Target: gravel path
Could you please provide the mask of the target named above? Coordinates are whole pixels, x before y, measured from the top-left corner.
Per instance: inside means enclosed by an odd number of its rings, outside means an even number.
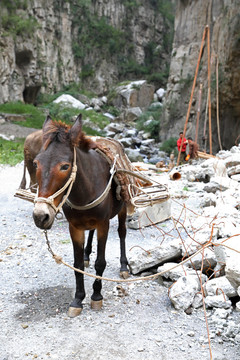
[[[206,328],[203,309],[196,310],[190,315],[174,310],[168,297],[168,290],[159,280],[121,284],[124,290],[119,296],[115,283],[103,281],[104,306],[102,310],[97,312],[90,309],[90,301],[93,279],[86,276],[86,297],[82,314],[78,318],[71,319],[67,317],[67,310],[74,291],[74,276],[73,271],[62,265],[57,265],[51,257],[47,249],[42,231],[36,228],[32,219],[32,204],[14,197],[13,195],[21,180],[23,166],[19,163],[16,167],[0,166],[0,216],[1,220],[0,269],[1,273],[0,306],[1,329],[0,338],[0,360],[29,359],[100,360],[104,359],[161,360],[189,360],[210,359]],[[73,260],[70,240],[66,220],[58,220],[49,234],[54,251],[71,264]],[[111,225],[107,248],[107,266],[104,276],[118,279],[119,265],[119,242],[117,238],[117,222],[113,219]],[[128,229],[127,242],[128,255],[132,246],[139,245],[146,249],[150,249],[158,245],[159,232],[152,226],[142,232]],[[240,359],[239,345],[233,341],[227,341],[215,336],[211,341],[214,360]],[[93,257],[88,271],[93,272]],[[171,223],[165,222],[166,230],[171,227]]]
[[[48,252],[43,233],[35,227],[32,218],[33,204],[13,197],[21,181],[23,164],[13,167],[0,165],[0,271],[1,275],[0,288],[0,319],[1,323],[0,342],[0,360],[24,359],[99,360],[107,359],[112,360],[142,360],[189,360],[210,359],[210,355],[205,321],[203,309],[194,310],[191,315],[174,309],[168,297],[168,288],[159,280],[119,284],[104,281],[103,286],[104,305],[102,310],[97,312],[90,309],[93,278],[85,277],[86,297],[82,314],[73,320],[67,317],[68,307],[74,293],[75,283],[73,271],[62,265],[57,265]],[[63,219],[55,222],[49,236],[54,252],[62,256],[66,262],[72,264],[73,257],[67,222]],[[112,219],[106,253],[107,267],[103,275],[110,278],[119,278],[119,242],[117,236],[117,221]],[[135,245],[150,250],[159,244],[160,234],[156,228],[150,227],[142,231],[128,230],[127,239],[127,255]],[[211,345],[214,360],[240,359],[239,343],[230,337],[224,339],[219,336],[212,336]],[[9,136],[24,137],[35,129],[27,129],[10,123],[0,124],[0,133]],[[89,270],[89,272],[94,273],[93,263],[96,252],[96,240]],[[238,313],[233,312],[229,320],[238,325]],[[168,221],[164,224],[166,233],[172,227],[172,222]],[[207,310],[207,317],[211,317],[213,311]],[[116,289],[120,284],[122,291]],[[172,211],[180,211],[174,207]]]

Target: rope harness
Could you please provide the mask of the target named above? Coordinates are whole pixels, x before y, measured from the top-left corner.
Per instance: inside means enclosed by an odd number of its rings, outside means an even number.
[[[76,205],[74,205],[67,197],[66,200],[66,204],[70,206],[72,209],[79,210],[87,210],[92,208],[98,205],[102,202],[104,201],[104,200],[107,196],[110,190],[113,178],[116,172],[115,167],[117,157],[115,157],[113,164],[110,170],[110,174],[111,174],[109,181],[105,189],[101,195],[96,199],[90,203],[82,206]]]
[[[71,174],[68,180],[62,188],[60,189],[55,193],[47,198],[41,197],[36,196],[34,200],[34,204],[37,203],[46,203],[50,205],[54,210],[56,214],[59,212],[66,201],[71,191],[74,182],[76,178],[77,169],[76,160],[76,150],[74,146],[73,165]],[[54,199],[65,191],[68,187],[68,189],[62,200],[58,206],[56,207],[54,203]]]
[[[76,156],[76,150],[74,146],[73,155],[73,160],[72,171],[69,178],[63,187],[47,198],[39,197],[29,193],[28,191],[20,189],[16,192],[15,196],[22,198],[22,199],[36,203],[46,203],[52,207],[55,212],[55,217],[60,212],[62,207],[65,203],[73,209],[78,210],[88,210],[100,204],[108,196],[115,173],[126,173],[131,176],[136,177],[148,184],[153,182],[157,185],[152,186],[150,191],[144,191],[141,187],[137,187],[138,196],[133,196],[134,191],[131,189],[137,185],[129,184],[128,188],[131,199],[131,203],[136,207],[142,207],[165,201],[169,198],[169,194],[167,190],[167,187],[161,184],[157,181],[153,179],[138,173],[139,172],[118,168],[116,170],[116,162],[119,155],[116,153],[110,170],[110,177],[107,186],[99,197],[90,203],[81,206],[73,204],[68,198],[69,195],[72,189],[73,184],[76,178],[77,171]],[[164,274],[166,271],[145,277],[141,277],[134,279],[112,279],[90,274],[84,271],[74,267],[65,262],[62,257],[55,254],[51,248],[48,236],[47,230],[44,230],[44,232],[48,249],[52,256],[58,264],[63,264],[73,270],[82,274],[101,280],[116,282],[133,282],[137,281],[157,278],[160,275]],[[55,207],[54,199],[63,193],[67,188],[67,191],[59,205]],[[186,259],[182,264],[186,262]]]
[[[74,151],[72,171],[70,176],[68,180],[62,188],[52,195],[47,198],[35,196],[33,203],[46,203],[50,205],[54,210],[56,214],[61,211],[62,207],[65,203],[72,209],[79,210],[81,211],[90,209],[95,207],[105,200],[111,188],[111,185],[115,174],[118,173],[127,173],[127,174],[138,178],[146,183],[150,183],[154,182],[156,185],[151,187],[151,191],[146,191],[139,187],[133,184],[128,185],[128,190],[131,198],[131,202],[134,207],[143,207],[148,205],[152,205],[159,202],[166,201],[169,197],[168,191],[166,186],[161,184],[157,181],[148,177],[133,171],[128,170],[124,169],[115,169],[116,162],[119,155],[117,154],[115,155],[113,163],[110,169],[110,178],[107,185],[105,189],[100,196],[90,203],[83,205],[76,205],[71,202],[68,197],[72,189],[73,184],[76,178],[77,169],[76,160],[76,150],[74,146]],[[68,187],[68,189],[62,200],[58,206],[55,206],[54,199],[64,192]],[[134,191],[133,192],[134,187],[136,189],[135,193],[139,195],[133,195]]]

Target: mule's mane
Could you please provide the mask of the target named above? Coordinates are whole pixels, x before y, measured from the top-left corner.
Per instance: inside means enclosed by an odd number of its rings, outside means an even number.
[[[71,138],[70,133],[71,125],[68,125],[61,121],[52,121],[47,124],[43,134],[43,146],[44,150],[46,150],[50,143],[54,141],[61,143],[70,143],[71,146],[75,146],[79,148],[84,151],[87,151],[91,149],[96,147],[96,144],[81,131],[77,139],[78,140],[73,141]]]

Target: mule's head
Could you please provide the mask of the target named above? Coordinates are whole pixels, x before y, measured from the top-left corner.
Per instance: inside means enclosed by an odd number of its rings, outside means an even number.
[[[34,165],[36,169],[36,175],[38,186],[38,197],[36,200],[33,213],[33,218],[36,226],[42,229],[50,229],[54,221],[56,213],[56,209],[61,202],[63,197],[67,190],[65,190],[56,196],[54,196],[66,183],[71,175],[73,163],[73,148],[79,146],[82,134],[82,127],[81,116],[80,114],[72,127],[60,122],[53,121],[48,115],[43,126],[43,144],[40,152],[36,157],[34,161]]]

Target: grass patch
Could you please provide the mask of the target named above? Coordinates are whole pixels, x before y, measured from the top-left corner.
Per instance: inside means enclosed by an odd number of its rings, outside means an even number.
[[[0,163],[3,164],[8,164],[12,166],[14,166],[18,163],[20,162],[24,159],[24,155],[23,151],[24,147],[24,143],[25,139],[17,139],[13,141],[9,141],[2,139],[0,139]]]
[[[42,128],[43,123],[45,118],[45,114],[41,110],[30,104],[25,104],[21,102],[12,102],[10,103],[1,104],[0,107],[0,112],[5,113],[17,114],[21,114],[26,115],[26,119],[23,124],[18,122],[15,122],[16,124],[25,126],[26,127],[34,128],[38,129]]]

